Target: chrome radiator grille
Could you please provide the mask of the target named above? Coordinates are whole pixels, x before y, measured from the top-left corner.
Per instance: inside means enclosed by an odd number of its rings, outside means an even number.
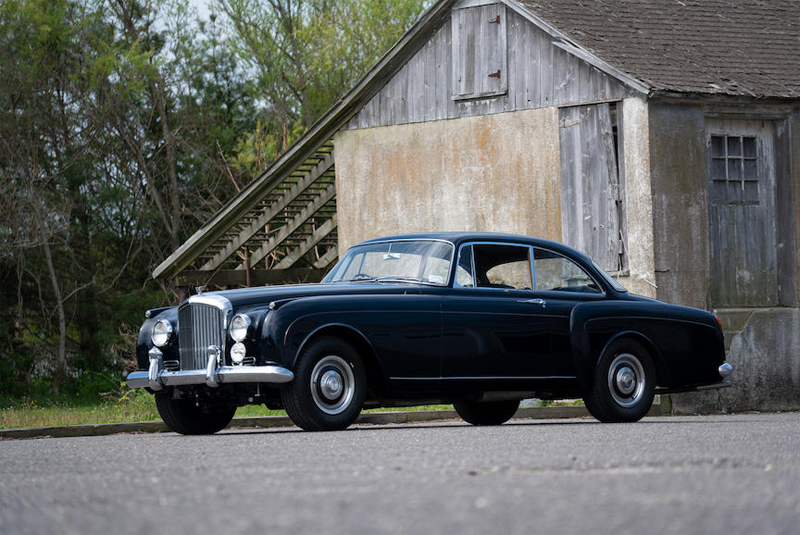
[[[215,345],[224,351],[225,334],[223,325],[224,319],[224,312],[219,308],[211,305],[194,303],[190,303],[180,308],[178,316],[179,328],[180,365],[182,370],[206,369],[208,357],[208,349],[209,345]]]

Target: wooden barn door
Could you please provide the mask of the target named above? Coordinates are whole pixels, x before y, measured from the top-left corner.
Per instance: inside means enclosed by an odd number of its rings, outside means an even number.
[[[774,135],[774,124],[769,121],[714,119],[708,118],[707,125],[709,232],[711,269],[710,292],[712,306],[723,307],[752,306],[776,306],[779,302],[776,237],[777,229]]]
[[[604,269],[612,273],[627,270],[625,250],[626,225],[624,199],[624,167],[620,165],[620,140],[617,127],[621,122],[620,111],[614,102],[592,105],[568,107],[559,109],[559,124],[560,144],[562,241],[589,255]]]

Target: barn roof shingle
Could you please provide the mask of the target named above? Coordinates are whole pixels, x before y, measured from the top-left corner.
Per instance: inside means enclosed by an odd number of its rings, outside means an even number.
[[[800,0],[515,0],[522,6],[601,59],[658,90],[672,92],[764,97],[800,98]]]

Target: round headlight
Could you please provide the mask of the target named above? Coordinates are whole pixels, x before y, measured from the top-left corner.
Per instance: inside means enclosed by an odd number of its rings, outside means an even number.
[[[230,353],[232,361],[236,364],[241,364],[245,358],[246,354],[246,348],[244,344],[240,342],[236,342],[231,348]]]
[[[245,314],[238,314],[232,319],[229,331],[231,338],[237,342],[241,342],[246,339],[251,324],[251,320],[249,316]]]
[[[157,347],[164,347],[169,341],[173,332],[172,323],[165,319],[157,321],[152,328],[151,337],[153,344]]]

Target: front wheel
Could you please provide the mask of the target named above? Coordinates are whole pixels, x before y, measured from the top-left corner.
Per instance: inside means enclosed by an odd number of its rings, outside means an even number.
[[[454,402],[454,407],[459,416],[468,423],[478,426],[500,425],[511,419],[518,409],[520,402],[519,400],[486,401],[485,402],[463,400]]]
[[[600,357],[591,389],[584,398],[585,405],[592,415],[602,422],[635,422],[644,417],[650,409],[654,399],[656,375],[653,361],[647,350],[638,341],[627,339],[621,339],[611,343]]]
[[[185,435],[198,435],[213,434],[227,427],[236,412],[236,407],[222,404],[216,405],[202,404],[198,406],[192,399],[173,399],[171,392],[156,394],[155,399],[158,412],[165,424],[173,431]]]
[[[354,422],[360,413],[366,395],[366,377],[363,364],[357,352],[348,344],[340,339],[332,337],[324,337],[311,342],[298,358],[294,381],[281,390],[281,399],[284,407],[291,420],[299,427],[308,431],[316,431],[345,429]]]

